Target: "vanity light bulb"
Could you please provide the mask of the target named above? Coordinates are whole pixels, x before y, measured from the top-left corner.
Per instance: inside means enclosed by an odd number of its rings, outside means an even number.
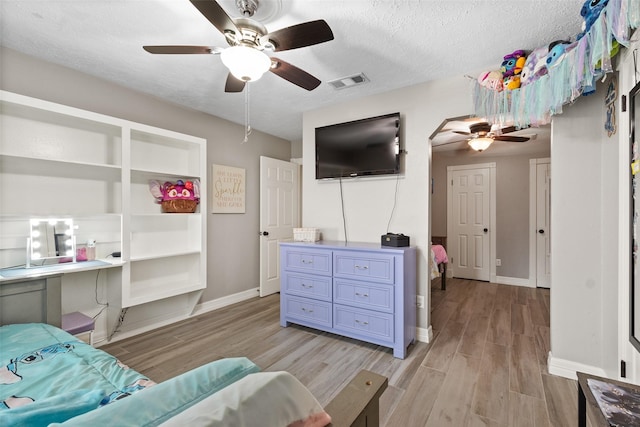
[[[66,255],[69,256],[73,256],[73,250],[68,250],[67,252],[66,250]]]
[[[67,247],[71,247],[73,242],[72,243],[72,239],[69,239],[65,241],[65,244]]]
[[[39,249],[41,245],[42,244],[38,241],[34,241],[32,244],[32,247],[35,249]]]
[[[38,230],[33,230],[32,233],[32,237],[36,238],[39,237],[40,237],[40,231]]]
[[[72,235],[72,231],[71,229],[67,229],[65,232],[65,235],[69,236]]]
[[[38,252],[33,252],[32,255],[32,259],[39,259],[41,258],[41,254]]]

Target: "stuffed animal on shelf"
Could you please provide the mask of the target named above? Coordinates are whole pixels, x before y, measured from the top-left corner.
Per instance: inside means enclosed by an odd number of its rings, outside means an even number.
[[[508,77],[520,74],[523,68],[526,61],[526,55],[524,50],[517,50],[503,57],[503,62],[502,62],[500,71],[501,71],[504,77]]]
[[[497,91],[502,91],[504,87],[503,82],[503,77],[502,73],[498,70],[493,70],[481,73],[477,80],[480,85],[489,89]]]
[[[533,50],[527,57],[524,66],[520,75],[520,82],[521,86],[527,85],[537,80],[548,72],[546,65],[546,59],[548,52],[548,46],[543,46]]]
[[[570,43],[569,41],[559,40],[549,43],[549,50],[545,60],[547,69],[549,70],[558,65],[564,58],[567,51],[571,50],[575,45]]]
[[[505,90],[512,90],[517,89],[521,87],[521,78],[518,74],[513,76],[509,76],[504,78],[503,84]]]
[[[195,212],[196,207],[199,202],[200,196],[199,179],[184,181],[179,179],[174,183],[168,181],[163,184],[156,180],[149,180],[149,188],[151,193],[155,199],[156,203],[161,204],[164,212]]]
[[[583,4],[580,13],[584,20],[581,33],[577,35],[576,39],[579,40],[590,30],[592,25],[596,21],[607,4],[608,4],[608,0],[586,0]]]

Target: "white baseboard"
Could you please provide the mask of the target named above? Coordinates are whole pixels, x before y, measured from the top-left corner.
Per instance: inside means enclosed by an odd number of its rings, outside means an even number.
[[[534,287],[536,286],[532,286],[529,279],[509,277],[500,276],[496,276],[495,279],[495,283],[507,285],[509,285],[527,287]]]
[[[420,342],[430,343],[433,339],[433,331],[431,325],[427,328],[423,328],[417,327],[416,330],[416,340]]]
[[[147,332],[184,320],[190,317],[189,315],[182,313],[169,313],[169,316],[155,317],[153,319],[147,319],[143,322],[138,322],[127,324],[127,330],[123,331],[120,331],[113,335],[112,339],[108,341],[107,336],[98,336],[94,338],[94,346],[99,347],[105,344],[112,343]]]
[[[575,380],[577,380],[576,372],[582,372],[593,375],[603,377],[608,377],[605,371],[601,368],[588,365],[563,359],[555,358],[550,351],[549,353],[547,362],[549,373],[551,374]]]
[[[203,314],[221,308],[259,296],[259,287],[251,289],[196,305],[191,315],[182,313],[170,313],[166,316],[161,317],[157,317],[150,323],[146,322],[143,324],[127,324],[128,329],[114,335],[109,343],[115,342],[181,321],[197,315]],[[107,343],[107,336],[94,336],[94,343],[96,347]]]
[[[192,314],[193,315],[199,315],[240,302],[259,296],[259,289],[258,287],[209,301],[196,305]]]

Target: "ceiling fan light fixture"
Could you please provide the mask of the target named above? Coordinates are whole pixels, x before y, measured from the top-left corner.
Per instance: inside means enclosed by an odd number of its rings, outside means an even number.
[[[263,52],[254,48],[243,46],[235,46],[225,49],[221,54],[221,59],[223,63],[229,70],[233,76],[242,81],[248,82],[258,80],[271,66],[271,59]]]
[[[478,137],[480,138],[475,138],[470,140],[468,143],[470,147],[476,151],[477,151],[481,152],[485,150],[493,143],[493,139],[488,137]]]

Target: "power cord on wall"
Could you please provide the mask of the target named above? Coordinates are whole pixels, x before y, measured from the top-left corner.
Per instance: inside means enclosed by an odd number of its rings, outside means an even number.
[[[344,202],[343,190],[342,181],[342,177],[339,178],[340,190],[341,206],[342,212],[343,224],[345,240],[345,243],[349,243],[348,242],[345,213]]]
[[[107,301],[107,303],[103,303],[99,301],[98,296],[98,280],[101,270],[97,270],[97,271],[95,283],[95,303],[103,307],[101,309],[93,318],[95,320],[109,305]]]
[[[400,174],[396,175],[396,183],[395,188],[394,201],[392,209],[389,220],[387,226],[386,232],[389,233],[389,230],[390,226],[395,210],[397,203],[398,194],[399,178]]]

